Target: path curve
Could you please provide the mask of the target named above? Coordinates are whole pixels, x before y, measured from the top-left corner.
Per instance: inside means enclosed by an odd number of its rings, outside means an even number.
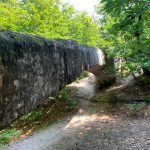
[[[78,83],[74,83],[68,86],[68,88],[73,90],[75,89],[77,90],[73,96],[80,102],[80,108],[78,113],[67,119],[52,126],[47,129],[34,134],[23,140],[16,143],[11,143],[8,149],[11,150],[150,150],[150,119],[139,118],[133,119],[125,118],[124,114],[116,111],[119,107],[114,105],[113,108],[109,104],[103,105],[93,103],[89,100],[95,95],[95,77],[91,74],[89,78],[84,79]]]

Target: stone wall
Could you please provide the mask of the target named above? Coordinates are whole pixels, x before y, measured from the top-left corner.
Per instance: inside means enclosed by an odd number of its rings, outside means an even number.
[[[82,71],[90,68],[96,65],[100,65],[104,64],[104,56],[103,52],[99,49],[92,47],[84,45],[79,45],[77,42],[69,40],[51,39],[47,39],[40,37],[32,36],[5,31],[0,31],[0,127],[3,127],[9,124],[16,118],[32,110],[37,106],[41,104],[46,98],[55,94],[67,84],[71,83],[73,81],[80,75]]]

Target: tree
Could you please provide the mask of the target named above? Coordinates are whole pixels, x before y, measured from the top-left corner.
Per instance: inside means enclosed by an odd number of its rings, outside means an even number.
[[[17,32],[21,32],[35,35],[42,36],[48,38],[53,38],[72,39],[78,41],[79,43],[92,45],[93,46],[99,46],[99,25],[95,22],[93,20],[87,13],[83,12],[79,12],[74,9],[74,7],[68,4],[64,4],[59,0],[20,0],[22,1],[14,0],[0,1],[0,28],[2,29],[6,29],[11,30]]]
[[[150,70],[150,40],[149,42],[150,34],[150,25],[149,27],[150,22],[149,18],[150,14],[150,4],[149,0],[101,0],[99,7],[99,13],[104,16],[102,18],[102,23],[101,27],[103,28],[103,32],[102,33],[104,41],[108,38],[105,37],[108,36],[109,38],[110,43],[111,41],[110,47],[108,47],[104,44],[105,49],[107,47],[107,52],[119,57],[123,57],[126,61],[126,65],[132,70],[134,69],[135,70],[140,67]]]
[[[71,38],[76,40],[80,42],[82,44],[86,44],[94,46],[99,46],[99,42],[100,38],[99,33],[99,27],[98,23],[94,22],[90,16],[88,16],[86,12],[82,12],[80,13],[78,12],[74,18],[73,17],[70,25],[69,28]]]

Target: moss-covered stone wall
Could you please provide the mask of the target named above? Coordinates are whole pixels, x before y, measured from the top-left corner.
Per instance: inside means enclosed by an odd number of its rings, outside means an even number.
[[[80,75],[82,71],[90,68],[96,65],[100,65],[104,63],[104,56],[102,51],[94,47],[83,45],[79,45],[77,42],[69,40],[51,39],[47,39],[40,37],[33,36],[10,32],[8,31],[0,31],[0,127],[3,127],[9,124],[16,118],[32,110],[43,102],[46,98],[55,94],[67,84],[71,83],[73,81]]]

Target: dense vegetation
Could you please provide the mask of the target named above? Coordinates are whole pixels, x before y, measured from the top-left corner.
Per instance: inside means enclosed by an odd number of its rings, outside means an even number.
[[[98,8],[98,13],[101,14],[102,18],[100,22],[102,31],[101,36],[103,40],[102,46],[110,56],[116,57],[123,58],[125,62],[125,66],[124,67],[128,68],[133,72],[141,69],[142,68],[146,71],[150,71],[150,18],[149,20],[150,12],[150,1],[148,0],[101,0],[101,1]]]
[[[72,39],[78,41],[79,43],[92,45],[95,46],[99,46],[99,27],[97,23],[93,21],[93,19],[85,12],[79,12],[74,9],[74,7],[68,4],[64,4],[59,0],[20,0],[22,1],[14,0],[0,0],[0,29],[4,29],[11,30],[17,32],[21,32],[35,35],[42,36],[49,38],[55,38]]]
[[[49,38],[53,38],[72,39],[78,41],[79,43],[86,44],[99,47],[105,50],[108,55],[109,56],[121,58],[125,61],[123,68],[126,68],[133,72],[141,69],[148,70],[150,69],[150,28],[150,18],[149,20],[150,12],[150,4],[149,0],[101,0],[98,6],[98,14],[100,14],[100,21],[96,21],[85,12],[79,12],[71,5],[62,3],[61,0],[0,0],[0,29],[4,29],[36,35],[43,36]]]

